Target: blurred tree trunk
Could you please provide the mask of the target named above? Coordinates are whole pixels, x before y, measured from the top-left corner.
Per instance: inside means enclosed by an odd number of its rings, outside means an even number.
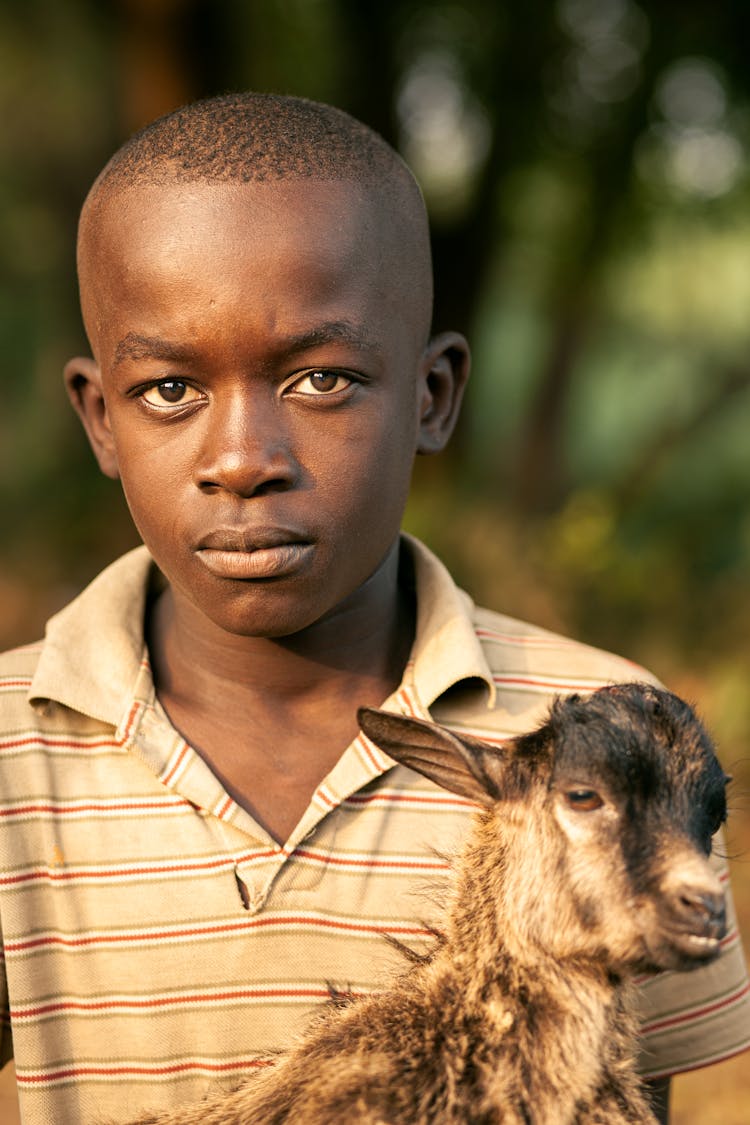
[[[193,0],[118,0],[118,35],[120,74],[119,124],[124,138],[154,119],[196,96],[191,61],[187,52],[184,31],[187,22],[191,20],[197,6]]]
[[[512,493],[517,510],[542,515],[559,509],[569,492],[570,482],[566,453],[567,409],[580,360],[598,314],[598,293],[603,271],[618,240],[623,240],[633,219],[634,195],[632,191],[636,148],[646,128],[657,79],[674,53],[670,36],[652,29],[650,44],[643,57],[641,79],[631,96],[622,104],[613,103],[610,110],[611,123],[583,155],[589,183],[583,224],[571,256],[558,262],[549,308],[550,326],[549,347],[535,383],[535,392],[519,439]]]

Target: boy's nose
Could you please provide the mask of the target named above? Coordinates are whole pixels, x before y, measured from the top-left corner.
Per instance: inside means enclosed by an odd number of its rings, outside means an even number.
[[[278,407],[273,403],[251,405],[243,394],[223,406],[214,402],[205,413],[205,431],[195,467],[196,484],[204,491],[220,490],[244,497],[250,497],[261,492],[287,489],[293,485],[299,474],[299,466],[294,456]]]

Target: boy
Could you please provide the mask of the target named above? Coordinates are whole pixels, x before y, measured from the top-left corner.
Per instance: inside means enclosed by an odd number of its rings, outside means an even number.
[[[357,731],[356,706],[386,704],[497,740],[535,724],[553,692],[645,675],[625,662],[474,607],[427,549],[398,535],[413,457],[439,451],[450,437],[468,372],[468,347],[456,332],[430,336],[431,284],[427,226],[420,194],[409,172],[379,137],[337,110],[296,99],[236,94],[187,107],[152,125],[117,153],[89,193],[80,221],[79,266],[82,311],[93,355],[69,361],[65,380],[103,473],[120,479],[145,546],[116,563],[49,624],[44,643],[4,657],[2,664],[2,924],[12,1040],[4,1027],[4,1057],[14,1053],[25,1123],[113,1121],[200,1097],[218,1081],[236,1082],[266,1055],[283,1049],[333,985],[363,992],[399,965],[385,932],[417,945],[438,917],[448,851],[459,842],[471,809],[390,761]],[[703,972],[653,982],[644,997],[644,1069],[654,1078],[730,1055],[749,1042],[745,971],[735,928],[721,960]]]

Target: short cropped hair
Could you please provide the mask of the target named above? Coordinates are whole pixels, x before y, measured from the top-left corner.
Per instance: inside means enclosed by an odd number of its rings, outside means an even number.
[[[411,173],[396,152],[377,133],[339,108],[299,97],[241,91],[185,105],[147,125],[122,145],[104,168],[92,190],[95,195],[103,188],[104,194],[130,183],[187,182],[201,180],[220,182],[256,182],[308,178],[376,183],[395,181],[416,186]]]
[[[92,286],[85,283],[88,257],[99,250],[100,221],[120,195],[133,188],[202,182],[232,184],[304,179],[349,183],[384,207],[383,235],[398,247],[403,265],[398,275],[420,305],[417,314],[428,332],[432,297],[432,272],[427,214],[419,185],[403,160],[380,135],[339,108],[299,97],[251,92],[238,92],[190,103],[152,122],[125,142],[100,172],[84,203],[79,224],[78,259],[84,320],[88,323]]]

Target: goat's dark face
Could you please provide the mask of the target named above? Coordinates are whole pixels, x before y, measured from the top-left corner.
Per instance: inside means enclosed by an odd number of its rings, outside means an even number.
[[[600,935],[613,963],[632,969],[683,969],[715,958],[726,929],[724,892],[708,862],[713,836],[726,817],[725,777],[709,739],[691,709],[674,695],[642,685],[624,685],[601,690],[585,700],[573,696],[556,704],[550,716],[552,760],[548,791],[555,820],[567,844],[564,861],[580,924],[596,940]]]
[[[498,749],[418,720],[365,709],[359,713],[363,731],[395,759],[490,809],[471,862],[483,868],[487,893],[494,895],[506,942],[515,942],[517,957],[538,948],[562,960],[593,956],[620,972],[689,968],[714,959],[726,929],[724,892],[708,861],[714,834],[726,817],[725,778],[708,737],[690,708],[674,695],[640,683],[603,688],[588,698],[572,696],[554,703],[546,724]]]

